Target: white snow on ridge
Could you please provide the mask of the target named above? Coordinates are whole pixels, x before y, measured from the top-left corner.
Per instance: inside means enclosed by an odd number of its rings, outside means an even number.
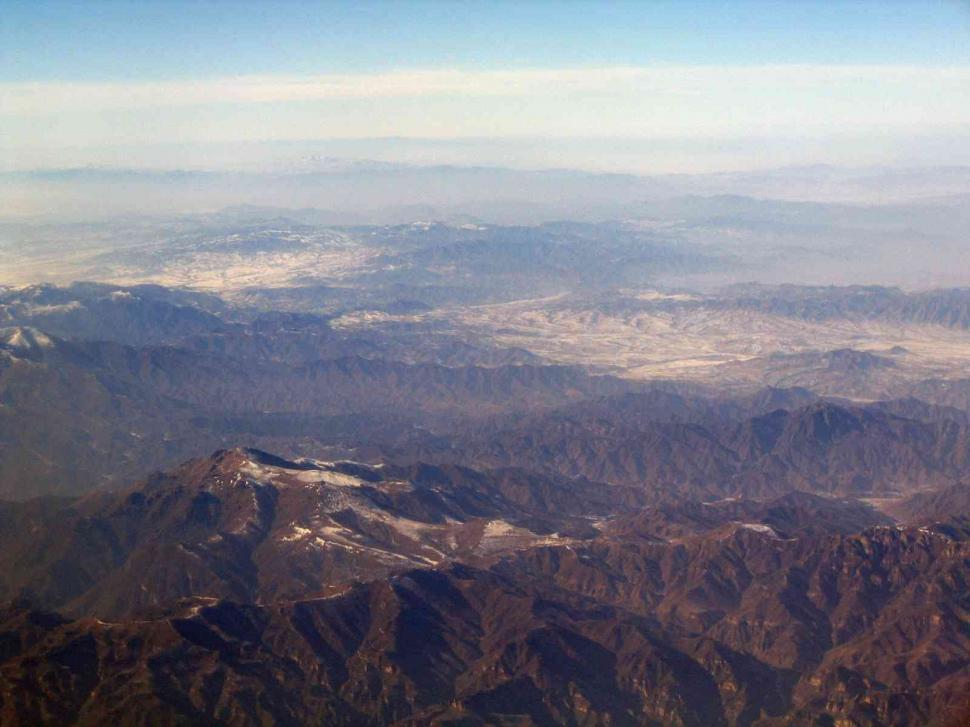
[[[777,538],[779,537],[777,532],[770,526],[758,523],[737,523],[741,527],[756,532],[768,535]]]
[[[24,313],[28,315],[50,315],[78,310],[82,308],[81,303],[75,299],[67,303],[61,304],[49,304],[45,305],[23,304]]]
[[[277,466],[261,464],[248,459],[239,469],[243,474],[262,484],[286,485],[285,481],[281,483],[280,478],[292,479],[308,485],[327,485],[337,487],[357,488],[365,484],[364,480],[355,476],[335,471],[329,468],[334,467],[333,463],[320,462],[313,460],[300,460],[305,464],[311,464],[317,469],[293,469]]]
[[[318,470],[302,470],[298,471],[288,470],[284,470],[287,474],[291,474],[295,479],[308,484],[325,484],[340,487],[361,487],[364,483],[362,479],[347,474],[334,471]]]
[[[483,532],[483,538],[491,538],[513,536],[530,536],[534,534],[529,531],[515,526],[502,519],[497,519],[488,521]]]

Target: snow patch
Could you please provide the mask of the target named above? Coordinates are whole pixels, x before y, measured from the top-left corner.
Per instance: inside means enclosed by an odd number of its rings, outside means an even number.
[[[323,470],[302,470],[298,471],[290,470],[282,470],[287,474],[301,482],[308,484],[324,484],[339,487],[343,487],[360,488],[364,483],[364,481],[354,476],[339,472]]]
[[[312,466],[316,469],[293,469],[279,466],[265,465],[247,459],[240,468],[240,472],[260,483],[265,484],[273,483],[279,485],[286,485],[285,481],[281,482],[280,478],[295,480],[306,485],[327,485],[336,487],[359,488],[366,482],[358,477],[333,470],[335,463],[323,462],[312,460],[301,460],[300,464]]]
[[[81,309],[82,305],[79,301],[75,300],[62,304],[36,305],[27,303],[24,307],[25,313],[32,316],[36,315],[41,316],[59,314]]]
[[[488,538],[516,536],[533,536],[532,532],[515,526],[502,519],[490,520],[486,525],[483,532],[483,537]]]
[[[770,526],[759,523],[738,523],[739,526],[745,529],[764,534],[777,538],[779,537],[777,532]]]

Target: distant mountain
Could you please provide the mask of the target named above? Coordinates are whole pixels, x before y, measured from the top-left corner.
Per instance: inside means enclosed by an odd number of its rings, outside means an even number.
[[[589,399],[557,408],[555,412],[538,414],[518,420],[523,428],[548,426],[552,418],[565,420],[596,421],[623,428],[662,423],[686,423],[708,425],[718,422],[736,421],[782,409],[796,409],[820,401],[820,397],[806,389],[795,387],[787,388],[767,387],[752,394],[737,396],[718,396],[714,389],[700,386],[679,385],[675,382],[652,382],[641,391],[635,391]]]
[[[863,351],[850,348],[842,348],[825,351],[809,351],[797,353],[778,352],[745,360],[723,364],[711,375],[724,382],[751,382],[764,383],[777,388],[807,388],[819,396],[860,400],[903,398],[927,371],[921,368],[922,363],[901,350]]]
[[[970,512],[970,484],[964,481],[937,490],[920,492],[915,493],[900,501],[888,505],[885,509],[898,519],[911,522],[918,522],[923,524],[946,520],[952,516]]]
[[[480,466],[521,466],[540,471],[644,488],[655,498],[673,492],[711,499],[731,495],[762,496],[795,490],[847,494],[910,491],[929,485],[943,485],[967,476],[970,459],[970,430],[954,420],[924,421],[903,418],[883,411],[822,402],[789,410],[779,409],[738,421],[713,419],[705,422],[651,419],[635,410],[607,415],[595,404],[587,415],[580,404],[562,414],[558,412],[525,420],[520,426],[453,437],[430,447],[417,448],[415,455],[425,459],[463,462]]]
[[[226,312],[227,305],[217,297],[151,285],[123,287],[81,282],[68,286],[39,285],[0,290],[0,326],[24,326],[38,328],[54,336],[120,342],[136,345],[155,345],[171,343],[190,336],[223,332],[232,327],[216,314]]]
[[[858,501],[822,497],[804,492],[796,491],[771,500],[749,500],[737,498],[727,498],[711,502],[676,501],[642,509],[630,515],[620,515],[612,519],[602,530],[612,538],[648,542],[665,542],[732,527],[742,522],[748,528],[784,539],[791,539],[816,535],[856,533],[876,525],[887,525],[893,522],[891,518]],[[949,513],[970,512],[970,506]]]
[[[907,388],[909,395],[938,405],[957,408],[966,411],[970,411],[970,378],[955,378],[951,379],[930,379],[914,383]]]
[[[232,442],[269,446],[285,440],[286,451],[319,450],[324,443],[367,440],[371,444],[409,434],[415,425],[558,405],[585,397],[631,389],[631,384],[607,377],[594,377],[574,368],[536,365],[458,366],[341,356],[340,340],[325,332],[313,345],[285,343],[303,334],[274,333],[260,338],[249,335],[195,339],[183,346],[128,346],[106,341],[64,340],[20,326],[0,331],[0,478],[0,496],[23,498],[49,493],[69,494],[104,486],[119,485],[156,468],[170,466],[205,449],[214,449]],[[470,355],[468,349],[448,355]]]
[[[899,289],[879,286],[786,286],[739,286],[733,290],[726,291],[725,304],[743,308],[809,320],[825,320],[841,318],[852,320],[882,320],[937,325],[965,329],[970,328],[970,288],[947,289],[915,293],[906,293]]]
[[[461,153],[447,152],[446,158],[456,158],[457,164],[415,164],[360,158],[354,153],[338,157],[309,150],[279,163],[239,169],[179,169],[174,161],[172,168],[72,167],[0,172],[0,184],[15,186],[24,195],[45,192],[66,202],[61,206],[91,216],[94,212],[119,214],[135,210],[167,213],[214,209],[223,206],[289,207],[337,210],[342,224],[365,217],[368,222],[385,223],[395,220],[394,211],[421,204],[445,214],[471,214],[502,222],[611,218],[636,205],[656,213],[655,203],[678,197],[755,198],[727,210],[747,209],[768,197],[789,211],[801,203],[808,215],[819,216],[819,201],[843,210],[851,203],[865,208],[882,202],[911,206],[943,205],[949,197],[965,194],[970,180],[970,169],[958,166],[905,169],[885,168],[850,168],[822,165],[704,174],[643,175],[619,173],[592,173],[574,169],[521,169],[460,163]],[[424,149],[417,158],[440,160],[442,152]],[[97,209],[91,199],[99,191],[107,197]],[[627,159],[634,141],[624,140],[622,154]],[[252,151],[247,148],[232,156],[244,159]],[[860,214],[876,219],[880,212],[872,210]],[[534,163],[543,165],[547,158],[540,155]]]
[[[845,492],[880,491],[950,483],[964,475],[966,417],[940,406],[964,407],[960,379],[917,380],[904,352],[845,349],[780,355],[772,353],[717,367],[729,380],[731,367],[758,370],[742,391],[752,391],[760,378],[789,386],[729,397],[711,386],[640,382],[587,373],[582,367],[548,365],[535,355],[438,322],[394,321],[424,310],[418,301],[399,300],[385,312],[347,311],[340,316],[257,310],[227,304],[212,296],[149,286],[122,287],[81,284],[68,287],[38,286],[0,291],[0,311],[8,325],[0,332],[0,495],[19,498],[121,485],[156,468],[168,467],[202,451],[239,444],[274,449],[293,457],[333,449],[372,461],[383,453],[426,460],[463,462],[476,466],[522,466],[545,472],[646,487],[657,496],[673,487],[707,499],[741,490],[749,494],[779,494],[792,489]],[[839,399],[847,423],[822,444],[812,440],[822,428],[796,423],[793,412],[817,401],[820,391],[850,396],[871,394],[874,385],[896,403],[865,407]],[[354,317],[384,321],[376,327],[346,323]],[[672,297],[666,305],[694,305],[694,300]],[[735,423],[754,418],[747,431],[731,430]],[[843,415],[831,409],[815,415],[842,420]],[[780,408],[793,414],[764,418]]]
[[[953,421],[965,426],[970,424],[970,410],[932,404],[913,397],[908,397],[901,399],[897,399],[871,403],[866,406],[870,409],[884,411],[896,416],[930,422],[938,422]]]

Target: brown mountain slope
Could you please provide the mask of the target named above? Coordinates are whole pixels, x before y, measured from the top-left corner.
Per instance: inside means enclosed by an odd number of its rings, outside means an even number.
[[[513,469],[485,473],[454,466],[373,467],[346,462],[288,461],[254,450],[237,449],[196,460],[120,493],[99,493],[75,500],[40,500],[23,503],[0,503],[0,594],[6,598],[23,595],[46,607],[63,609],[68,613],[117,617],[165,606],[181,596],[200,595],[254,602],[332,593],[350,583],[377,578],[409,568],[460,560],[475,562],[506,550],[544,542],[564,542],[596,536],[590,518],[630,511],[643,504],[642,492],[579,481],[555,480]]]
[[[185,603],[177,615],[159,619],[111,623],[88,619],[69,621],[14,606],[0,620],[4,648],[0,660],[0,714],[5,725],[31,724],[52,719],[64,724],[118,723],[331,724],[707,725],[924,724],[957,725],[970,713],[970,642],[967,593],[968,543],[928,530],[873,529],[859,535],[783,540],[744,527],[675,544],[639,546],[605,540],[591,545],[530,548],[487,570],[456,564],[440,570],[414,570],[327,598],[254,606],[201,600]]]
[[[962,482],[933,491],[916,493],[904,499],[887,505],[884,510],[900,521],[915,522],[923,524],[947,519],[955,515],[970,515],[970,484]]]
[[[953,420],[925,421],[901,417],[881,410],[821,402],[792,410],[780,409],[738,422],[716,420],[707,424],[647,421],[637,418],[554,414],[501,430],[455,436],[451,442],[415,447],[411,456],[437,461],[455,461],[483,467],[515,465],[539,471],[643,488],[659,499],[673,493],[711,500],[728,495],[767,496],[798,490],[826,493],[853,494],[905,491],[950,484],[966,476],[970,467],[970,429]],[[407,457],[407,448],[395,450],[395,456]]]

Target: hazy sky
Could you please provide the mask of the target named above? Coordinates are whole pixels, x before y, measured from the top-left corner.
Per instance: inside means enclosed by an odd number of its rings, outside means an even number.
[[[710,161],[710,167],[757,165],[776,159],[757,159],[758,139],[769,148],[785,149],[791,140],[810,139],[802,156],[777,154],[779,162],[916,163],[970,163],[970,2],[795,2],[480,3],[140,2],[51,3],[3,1],[0,13],[0,154],[3,167],[59,166],[78,162],[117,163],[121,148],[134,160],[164,162],[166,149],[240,142],[394,137],[496,140],[495,149],[529,148],[521,139],[638,139],[646,154],[634,164],[651,165],[648,140],[669,151],[672,145],[748,144],[739,159]],[[490,163],[489,144],[477,144],[478,161]],[[562,159],[582,164],[583,154],[563,154]]]

